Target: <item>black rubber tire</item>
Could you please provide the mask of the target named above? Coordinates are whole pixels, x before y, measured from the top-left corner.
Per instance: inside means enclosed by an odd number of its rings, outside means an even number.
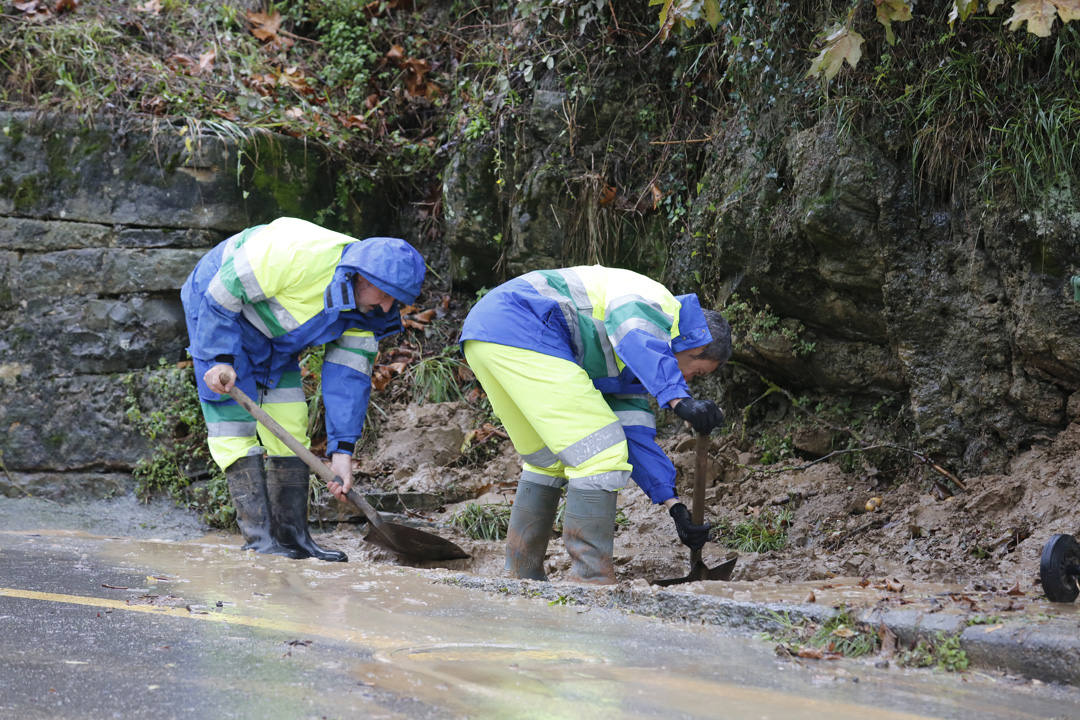
[[[1080,577],[1075,572],[1080,566],[1080,545],[1074,536],[1066,534],[1055,534],[1045,545],[1042,552],[1040,564],[1040,576],[1044,592],[1050,601],[1064,603],[1072,603],[1080,594]]]

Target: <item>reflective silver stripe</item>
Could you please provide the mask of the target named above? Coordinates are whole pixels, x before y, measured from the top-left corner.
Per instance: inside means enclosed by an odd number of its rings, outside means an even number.
[[[215,274],[211,281],[207,291],[210,296],[222,307],[232,312],[240,312],[243,301],[228,291],[221,280],[219,274]]]
[[[600,344],[600,348],[604,354],[608,377],[615,377],[619,375],[618,367],[616,363],[614,350],[610,340],[607,334],[607,330],[603,320],[592,318]]]
[[[629,317],[616,328],[612,336],[612,339],[616,345],[631,331],[637,329],[657,338],[666,343],[670,342],[671,339],[668,333],[647,319],[642,317]]]
[[[306,402],[306,397],[302,387],[293,387],[283,388],[279,387],[262,391],[260,394],[261,403],[276,403],[299,402]]]
[[[523,470],[521,475],[520,480],[551,487],[561,488],[567,484],[567,480],[564,478],[551,476],[526,470]]]
[[[208,437],[254,437],[256,434],[256,422],[252,421],[225,421],[221,422],[207,423],[207,433]]]
[[[569,485],[575,489],[588,490],[594,490],[615,491],[625,486],[630,478],[630,471],[610,471],[599,474],[568,479]]]
[[[268,306],[280,325],[287,333],[300,327],[300,323],[284,307],[277,299],[272,297],[263,301],[266,306]]]
[[[600,452],[621,442],[625,441],[625,435],[618,420],[594,432],[558,453],[557,457],[567,466],[576,467]]]
[[[260,333],[269,338],[273,338],[274,336],[256,311],[253,306],[245,304],[242,309],[243,317],[249,321]]]
[[[576,272],[568,270],[560,270],[559,273],[564,279],[576,305],[581,313],[590,319],[594,326],[596,335],[600,342],[600,348],[604,356],[608,377],[618,376],[619,372],[616,362],[613,348],[608,338],[606,328],[602,319],[593,317],[593,305],[583,282]]]
[[[584,356],[583,343],[578,318],[578,312],[570,300],[550,286],[544,276],[538,272],[530,272],[521,277],[530,284],[543,296],[556,302],[559,306],[563,314],[571,336],[571,341],[573,348],[575,360],[580,363]]]
[[[234,271],[238,279],[242,285],[247,296],[247,301],[252,304],[266,299],[266,296],[254,273],[244,248],[235,248],[231,255]]]
[[[636,304],[648,306],[665,317],[669,325],[674,324],[674,316],[665,311],[659,302],[654,301],[637,294],[628,294],[609,300],[606,311],[609,314],[620,307],[627,304]]]
[[[378,340],[372,335],[359,336],[345,334],[332,343],[342,347],[362,350],[372,352],[377,352],[378,348]]]
[[[545,446],[531,453],[522,455],[522,459],[532,465],[538,467],[546,468],[554,465],[558,462],[558,458],[554,452]]]
[[[656,425],[655,417],[652,412],[644,411],[616,411],[615,413],[619,420],[622,426],[643,426],[655,429]]]
[[[324,362],[327,362],[344,366],[351,368],[366,375],[371,375],[371,362],[366,356],[340,348],[330,348],[325,355]]]

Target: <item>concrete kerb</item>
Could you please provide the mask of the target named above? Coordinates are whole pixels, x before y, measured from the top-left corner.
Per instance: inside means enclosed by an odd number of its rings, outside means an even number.
[[[956,636],[972,667],[998,671],[1040,681],[1075,685],[1080,683],[1080,626],[1075,619],[1045,616],[1039,617],[1021,616],[986,625],[970,625],[964,615],[925,608],[879,608],[852,611],[856,619],[872,628],[887,627],[905,647],[912,646],[920,639],[937,640],[939,635]],[[590,586],[516,579],[483,577],[466,574],[440,575],[438,582],[489,592],[542,599],[555,603],[609,609],[668,621],[720,626],[746,632],[764,632],[776,629],[779,617],[798,625],[804,622],[822,623],[839,613],[839,608],[809,603],[753,602],[630,584],[610,586]]]

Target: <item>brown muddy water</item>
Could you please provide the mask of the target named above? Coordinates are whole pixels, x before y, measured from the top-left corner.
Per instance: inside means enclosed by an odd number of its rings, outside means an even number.
[[[65,527],[59,512],[47,518],[6,510],[0,504],[0,715],[26,717],[102,717],[152,713],[164,717],[315,717],[670,718],[1080,718],[1076,692],[972,671],[961,675],[875,667],[866,661],[805,662],[777,659],[772,643],[719,628],[665,622],[615,611],[473,590],[445,583],[452,573],[360,561],[341,565],[241,553],[234,535],[175,536],[183,528],[167,527],[162,537],[103,536]],[[78,685],[57,690],[56,670],[81,673]],[[139,666],[139,679],[124,670],[125,663]]]

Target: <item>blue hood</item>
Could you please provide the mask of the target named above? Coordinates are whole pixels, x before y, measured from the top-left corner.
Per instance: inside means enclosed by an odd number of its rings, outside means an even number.
[[[351,277],[357,273],[404,305],[413,304],[420,292],[426,270],[423,256],[405,240],[389,237],[374,237],[346,245],[327,291],[326,308],[350,309],[356,306]]]
[[[696,294],[687,294],[675,296],[681,305],[679,317],[679,329],[681,334],[672,340],[671,347],[673,352],[704,346],[713,340],[707,326],[706,321]]]

